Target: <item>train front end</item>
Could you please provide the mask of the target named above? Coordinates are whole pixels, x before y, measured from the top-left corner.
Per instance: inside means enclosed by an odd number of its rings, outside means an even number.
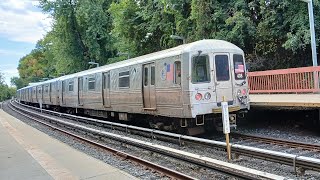
[[[240,48],[229,42],[218,40],[204,40],[190,48],[189,57],[189,76],[190,108],[192,116],[195,120],[195,127],[209,129],[212,127],[218,130],[222,130],[222,113],[221,102],[225,101],[228,103],[230,126],[236,128],[238,120],[243,119],[250,108],[249,101],[249,94],[248,83],[246,75],[246,69],[244,53]]]

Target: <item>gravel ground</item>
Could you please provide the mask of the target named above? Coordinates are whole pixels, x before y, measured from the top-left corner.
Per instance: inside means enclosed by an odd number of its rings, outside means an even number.
[[[135,155],[138,155],[153,162],[157,162],[170,168],[174,168],[181,172],[187,172],[187,174],[202,179],[224,179],[229,177],[219,174],[214,171],[209,171],[206,169],[197,167],[193,167],[188,164],[180,164],[182,163],[173,159],[168,164],[168,157],[163,157],[160,155],[150,155],[150,151],[142,152],[141,149],[137,149],[133,147],[123,147],[118,145],[120,144],[110,141],[109,144],[114,144],[115,147],[120,147],[124,151],[128,153],[135,153]],[[293,167],[270,162],[251,158],[242,156],[240,158],[232,162],[246,167],[258,169],[259,170],[276,174],[295,179],[320,179],[320,174],[316,172],[310,171],[306,171],[306,175],[297,177],[293,171]],[[196,145],[180,147],[179,145],[160,141],[153,140],[139,136],[135,135],[129,135],[127,136],[150,142],[152,141],[155,143],[174,148],[179,149],[193,153],[217,159],[224,161],[226,160],[226,154],[223,150],[210,148],[205,148],[201,146],[194,146]],[[111,130],[108,128],[99,127],[99,129],[109,132],[125,135],[125,133],[120,131],[115,130]],[[296,154],[295,150],[301,152],[295,149],[285,149],[289,153]],[[272,146],[272,149],[275,150],[283,149],[283,147],[277,146]],[[248,146],[251,143],[252,146],[257,147],[258,145],[256,143],[248,142]],[[243,131],[249,132],[248,128]],[[96,127],[93,125],[89,125],[89,127]],[[238,131],[243,133],[240,128]],[[216,136],[221,138],[220,134]],[[268,146],[262,144],[260,146]],[[72,120],[66,120],[72,122]],[[84,147],[81,144],[80,147]],[[83,125],[83,123],[79,123]],[[145,177],[148,178],[148,176]]]
[[[237,132],[247,134],[257,135],[274,138],[285,139],[289,140],[294,141],[309,143],[320,145],[320,135],[314,132],[307,132],[302,130],[298,128],[292,128],[276,126],[260,127],[242,126],[237,129]]]
[[[116,157],[110,154],[88,145],[80,142],[69,137],[61,133],[52,130],[42,125],[36,123],[14,112],[5,108],[6,111],[13,115],[17,117],[22,121],[43,132],[87,154],[103,161],[136,177],[143,179],[166,179],[165,177],[161,177],[161,175],[153,173],[153,172],[142,167]],[[154,153],[150,154],[150,151],[143,151],[139,148],[134,147],[122,144],[118,142],[104,138],[103,143],[111,147],[122,151],[131,154],[135,155],[152,162],[156,162],[161,165],[187,174],[193,177],[201,179],[239,179],[228,175],[212,170],[192,165],[171,158]],[[181,149],[179,146],[174,144],[153,140],[152,139],[134,135],[129,135],[127,136],[150,142],[159,143],[165,146],[169,146],[174,148]],[[89,125],[79,122],[79,124],[113,133],[126,135],[122,131],[112,130],[109,128],[97,127],[93,125]],[[65,121],[74,122],[73,120],[64,119]],[[181,148],[185,151],[184,147]]]
[[[87,144],[85,144],[66,135],[57,131],[53,131],[52,129],[45,126],[37,123],[9,109],[8,107],[4,106],[3,109],[8,113],[17,118],[23,122],[41,131],[58,140],[67,144],[76,149],[104,162],[110,165],[126,172],[138,178],[143,179],[157,179],[162,178],[157,174],[156,174],[151,171],[147,170],[141,166],[137,166],[137,165],[130,162],[122,159],[111,154],[94,147]]]
[[[254,125],[248,125],[239,127],[236,132],[242,133],[243,134],[247,134],[260,136],[274,138],[283,139],[298,142],[308,143],[311,144],[320,145],[320,133],[313,130],[304,129],[300,127],[290,126],[281,126],[278,124],[269,124],[268,126],[264,126],[260,124]],[[260,147],[266,149],[278,151],[303,156],[311,157],[320,159],[320,153],[318,152],[294,148],[288,148],[281,146],[271,145],[267,145],[263,143],[257,142],[252,142],[252,144],[246,140],[232,139],[236,144],[250,145],[256,147]]]

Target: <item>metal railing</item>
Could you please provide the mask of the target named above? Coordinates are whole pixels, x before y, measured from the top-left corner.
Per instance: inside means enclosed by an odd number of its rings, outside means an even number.
[[[250,93],[254,94],[255,93],[314,93],[319,92],[319,80],[320,66],[315,67],[309,67],[295,68],[274,70],[251,72],[248,73],[248,81],[250,89]]]

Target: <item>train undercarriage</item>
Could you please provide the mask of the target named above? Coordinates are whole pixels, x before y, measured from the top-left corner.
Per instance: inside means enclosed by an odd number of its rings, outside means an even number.
[[[196,116],[196,118],[177,118],[171,117],[157,116],[142,114],[136,114],[121,112],[114,112],[110,111],[98,110],[75,108],[70,108],[57,106],[47,105],[43,105],[43,108],[59,112],[77,115],[95,117],[110,121],[124,123],[166,131],[179,133],[183,134],[192,135],[202,134],[206,132],[218,131],[222,131],[222,117],[221,113],[216,113],[201,115]],[[248,111],[244,110],[234,112],[230,112],[229,116],[230,126],[232,129],[236,129],[238,121],[244,121]],[[24,103],[32,106],[39,107],[39,103]]]

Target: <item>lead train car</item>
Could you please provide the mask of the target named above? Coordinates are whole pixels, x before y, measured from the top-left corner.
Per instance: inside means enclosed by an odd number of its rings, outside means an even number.
[[[44,107],[53,109],[57,111],[61,110],[70,113],[82,113],[94,116],[126,121],[144,121],[148,123],[154,128],[169,130],[177,130],[186,131],[190,134],[197,134],[213,127],[221,130],[221,102],[224,98],[228,102],[230,115],[230,124],[235,127],[237,119],[242,118],[249,108],[248,89],[243,50],[231,43],[220,40],[202,40],[166,50],[103,66],[43,82],[32,84],[17,91],[19,101],[30,104],[40,104]]]

